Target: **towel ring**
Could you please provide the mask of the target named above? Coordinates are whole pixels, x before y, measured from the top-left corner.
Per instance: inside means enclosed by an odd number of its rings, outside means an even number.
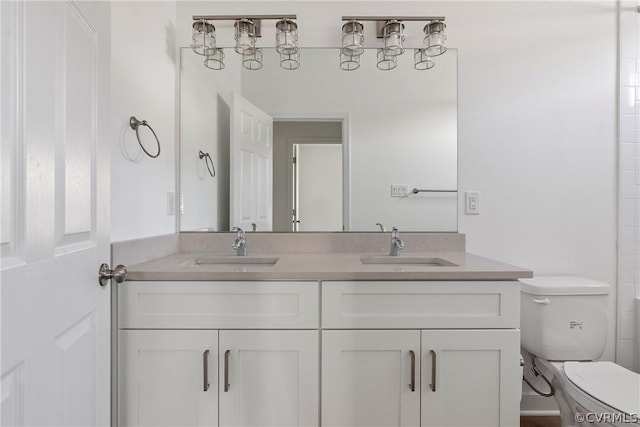
[[[200,150],[199,153],[199,159],[205,159],[205,163],[207,167],[209,173],[211,177],[215,177],[216,174],[215,169],[213,162],[209,153],[204,153],[204,152]]]
[[[131,128],[135,130],[137,139],[141,148],[149,157],[153,158],[157,158],[160,153],[160,143],[158,138],[155,132],[149,124],[144,120],[140,121],[135,118],[135,116],[131,116],[129,124]],[[150,154],[145,148],[142,143],[139,136],[139,129],[140,125],[145,126],[151,131],[154,136],[156,140],[157,146],[157,153],[154,155]]]

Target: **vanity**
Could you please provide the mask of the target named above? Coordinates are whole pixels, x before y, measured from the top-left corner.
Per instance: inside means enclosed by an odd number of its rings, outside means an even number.
[[[128,279],[117,286],[119,425],[244,426],[518,426],[521,382],[519,316],[520,289],[517,278],[532,277],[531,271],[464,253],[464,235],[453,233],[405,233],[406,250],[398,256],[388,257],[389,233],[248,233],[249,255],[238,258],[230,248],[232,233],[179,233],[172,253],[129,266]],[[114,249],[114,259],[127,257],[125,250]]]

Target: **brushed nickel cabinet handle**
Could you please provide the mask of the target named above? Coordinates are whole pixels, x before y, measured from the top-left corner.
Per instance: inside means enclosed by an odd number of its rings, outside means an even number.
[[[225,353],[224,357],[225,361],[224,374],[224,392],[228,392],[230,388],[229,377],[229,364],[230,350],[226,350]]]
[[[203,354],[203,391],[206,392],[209,390],[210,385],[208,379],[208,358],[210,351],[211,350],[205,350]]]
[[[432,392],[436,392],[436,362],[437,364],[436,358],[436,354],[434,350],[430,350],[432,366],[431,367],[431,372],[432,382],[430,386]]]
[[[409,351],[411,358],[411,381],[409,386],[411,391],[415,392],[415,363],[416,359],[415,356],[415,352],[412,350]]]

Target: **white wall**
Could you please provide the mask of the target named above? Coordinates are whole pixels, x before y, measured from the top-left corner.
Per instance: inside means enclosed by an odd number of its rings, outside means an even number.
[[[171,1],[157,2],[127,2],[111,2],[112,25],[111,42],[112,111],[113,144],[111,161],[112,165],[111,236],[113,242],[175,232],[175,215],[167,215],[167,193],[175,191],[176,106],[175,102],[176,78],[176,3]],[[146,156],[139,147],[133,130],[129,126],[129,116],[135,116],[140,120],[147,120],[161,140],[161,155],[154,159]],[[155,153],[155,143],[147,129],[141,129],[140,133],[150,152]]]

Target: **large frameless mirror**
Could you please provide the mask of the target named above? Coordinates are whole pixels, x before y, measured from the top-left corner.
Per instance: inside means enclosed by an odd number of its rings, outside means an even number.
[[[243,66],[243,58],[230,48],[224,50],[224,69],[212,70],[203,65],[203,56],[197,55],[189,48],[182,48],[180,82],[180,231],[226,231],[235,226],[262,231],[377,231],[395,226],[407,231],[457,231],[457,53],[454,48],[435,58],[436,65],[413,62],[428,59],[410,49],[396,58],[391,71],[381,71],[377,49],[367,49],[359,58],[355,71],[343,71],[340,49],[299,48],[298,69],[288,70],[276,49],[262,49],[260,70],[250,70]]]

